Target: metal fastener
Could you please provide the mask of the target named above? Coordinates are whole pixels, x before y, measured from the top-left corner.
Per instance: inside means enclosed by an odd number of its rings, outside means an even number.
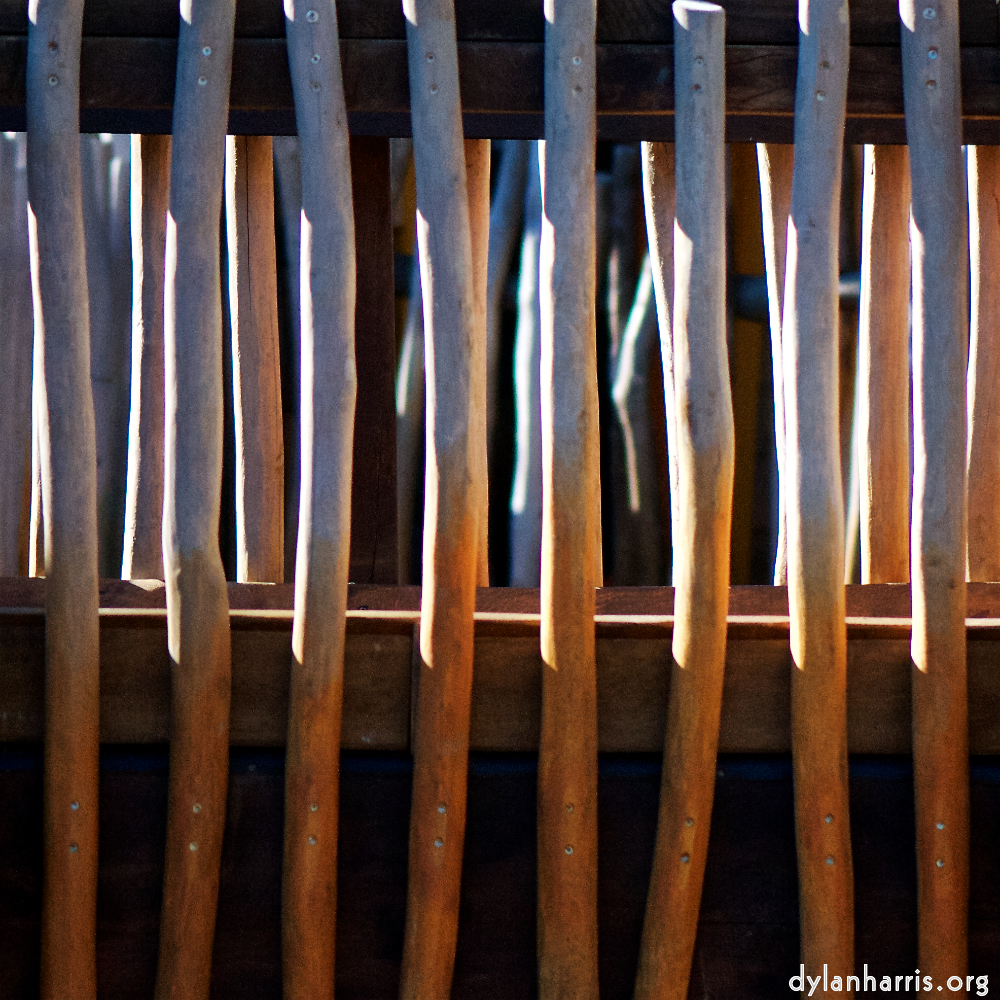
[[[572,855],[574,850],[572,846],[571,845],[567,845],[565,849],[565,853],[568,855]]]
[[[207,78],[203,76],[198,78],[198,85],[203,86],[207,85]]]
[[[315,54],[311,57],[311,61],[314,65],[319,63],[321,58],[319,54]]]
[[[56,86],[58,83],[58,77],[54,74],[48,75],[48,84],[51,86]]]
[[[202,50],[202,55],[206,57],[211,56],[212,50],[210,46],[204,46]]]
[[[193,841],[189,843],[189,848],[191,852],[196,852],[198,849],[198,843]]]
[[[435,847],[439,848],[443,847],[443,839],[441,838],[436,838],[434,842]]]
[[[306,20],[311,23],[315,23],[318,19],[318,12],[313,9],[309,9],[306,14]]]

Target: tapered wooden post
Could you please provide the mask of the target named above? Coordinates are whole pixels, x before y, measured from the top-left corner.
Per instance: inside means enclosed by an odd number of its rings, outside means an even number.
[[[849,44],[847,6],[826,0],[803,0],[799,10],[800,27],[795,119],[794,171],[788,229],[782,340],[786,441],[787,565],[792,660],[792,736],[800,910],[801,957],[807,974],[822,973],[823,964],[848,974],[853,968],[853,876],[849,813],[846,713],[846,636],[844,574],[844,512],[839,425],[839,359],[838,235]]]
[[[784,394],[782,364],[782,322],[785,281],[786,244],[791,199],[794,147],[790,145],[759,143],[757,147],[760,183],[765,260],[767,280],[773,380],[774,416],[778,478],[778,529],[773,580],[775,586],[787,585],[787,486]]]
[[[642,143],[642,162],[646,227],[659,331],[664,395],[671,519],[672,529],[680,522],[677,452],[676,408],[674,382],[673,315],[674,273],[675,161],[674,144]],[[671,581],[676,579],[677,562],[671,553]]]
[[[270,136],[228,136],[226,142],[226,205],[230,320],[232,335],[233,383],[235,413],[237,580],[241,582],[281,582],[284,574],[284,492],[283,437],[278,333],[272,144]]]
[[[339,766],[346,600],[350,551],[351,475],[356,389],[354,338],[356,284],[355,245],[348,132],[340,62],[336,9],[333,0],[294,0],[286,6],[286,29],[302,161],[301,290],[301,427],[302,483],[299,507],[292,670],[286,764],[282,940],[284,996],[291,1000],[334,995]]]
[[[414,739],[414,769],[410,827],[408,890],[401,996],[407,1000],[448,996],[454,965],[464,833],[473,646],[473,626],[481,497],[476,480],[483,459],[485,412],[479,420],[473,406],[486,400],[478,395],[476,365],[485,362],[485,346],[474,343],[479,333],[462,130],[453,0],[404,0],[407,31],[427,381],[425,501],[419,680]]]
[[[169,136],[132,135],[131,172],[132,288],[132,366],[124,545],[122,577],[163,579],[162,515],[163,509],[164,357],[163,334],[163,288],[166,224],[169,196],[171,141]]]
[[[0,427],[4,428],[0,444],[0,575],[13,576],[26,574],[28,537],[30,517],[31,473],[32,320],[30,271],[27,228],[27,206],[25,140],[23,133],[0,136],[0,231],[3,235],[0,251],[0,269],[4,290],[0,303],[0,371],[4,380],[0,400]]]
[[[909,306],[910,291],[909,232],[910,179],[907,146],[865,146],[864,173],[858,390],[861,548],[861,583],[907,582],[909,578],[910,443],[909,438]]]
[[[900,1],[904,95],[912,190],[911,232],[914,441],[914,470],[911,540],[913,699],[913,729],[918,897],[918,957],[921,969],[938,981],[966,972],[969,877],[969,777],[966,676],[966,386],[968,315],[967,288],[967,192],[962,164],[958,0]]]
[[[506,140],[501,143],[502,153],[496,185],[490,212],[487,299],[487,446],[491,448],[496,419],[503,294],[513,258],[522,220],[527,177],[530,142],[522,140]]]
[[[545,55],[545,144],[540,150],[543,215],[540,251],[541,408],[543,503],[540,643],[544,668],[538,774],[538,944],[540,1000],[568,997],[584,1000],[597,997],[597,736],[594,610],[599,568],[600,483],[595,311],[596,256],[595,177],[596,119],[596,0],[554,0],[546,4]]]
[[[676,594],[670,698],[655,855],[647,904],[635,997],[639,998],[686,997],[708,847],[725,660],[735,440],[726,340],[725,158],[725,14],[721,7],[693,0],[677,0],[674,10],[676,187],[674,330],[677,453],[681,519],[674,529]]]
[[[1000,146],[968,146],[971,277],[971,322],[968,385],[968,540],[967,577],[969,581],[1000,581],[1000,451],[995,446],[1000,428],[1000,413],[995,405],[1000,391],[1000,354],[996,333],[1000,319],[1000,288],[994,278],[1000,255],[1000,217],[996,207],[1000,200]]]
[[[193,0],[180,26],[174,110],[164,288],[165,397],[165,463],[163,539],[169,650],[173,665],[170,776],[164,883],[156,1000],[208,997],[226,801],[231,657],[226,583],[219,549],[222,455],[222,336],[219,221],[222,204],[226,132],[235,5],[233,0]]]
[[[83,4],[81,0],[40,0],[30,11],[26,79],[29,230],[35,327],[40,338],[37,394],[42,494],[45,512],[46,658],[43,826],[44,860],[40,994],[43,1000],[92,1000],[96,995],[96,899],[97,889],[99,680],[96,476],[95,424],[90,375],[89,314],[78,129],[80,56]]]
[[[538,169],[538,143],[530,151],[524,209],[525,221],[521,249],[518,288],[518,312],[514,348],[515,435],[515,463],[510,503],[510,585],[516,587],[537,587],[541,581],[542,485],[540,380],[539,250],[542,220],[540,176]]]
[[[468,196],[475,317],[472,363],[473,390],[472,413],[475,434],[479,441],[474,450],[476,465],[473,469],[478,508],[477,587],[489,587],[488,550],[488,504],[487,419],[488,390],[487,335],[487,304],[490,219],[490,140],[465,140],[466,183]]]

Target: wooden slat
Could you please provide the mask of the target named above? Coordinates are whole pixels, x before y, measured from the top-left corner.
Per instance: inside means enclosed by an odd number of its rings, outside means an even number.
[[[236,549],[237,580],[244,582],[281,582],[284,577],[284,471],[282,407],[279,362],[273,163],[272,140],[267,136],[226,136],[226,206],[230,321],[231,325],[235,419]]]
[[[966,491],[966,382],[968,339],[968,269],[967,190],[961,148],[957,0],[936,0],[928,5],[899,0],[911,178],[912,340],[914,431],[914,465],[911,540],[914,777],[918,903],[918,958],[922,969],[937,979],[966,972],[969,881],[969,801],[966,615],[967,496]]]
[[[405,1000],[435,1000],[450,993],[457,939],[466,811],[469,723],[473,659],[473,618],[482,508],[485,498],[485,348],[486,235],[477,227],[479,247],[472,247],[453,0],[406,0],[408,64],[412,105],[418,241],[425,340],[426,393],[423,561],[419,653],[414,662],[418,698],[414,710],[414,763],[410,825],[406,920],[400,995]]]
[[[680,0],[674,6],[679,71],[674,84],[678,108],[674,277],[674,336],[676,432],[680,519],[673,527],[675,576],[675,620],[672,641],[671,683],[656,840],[635,992],[637,1000],[687,997],[709,841],[725,663],[735,456],[735,432],[726,338],[726,160],[723,129],[725,13],[716,5]]]
[[[167,208],[169,203],[170,137],[137,134],[132,137],[131,178],[133,193],[132,227],[133,253],[132,369],[124,543],[122,578],[163,578],[162,540],[164,413],[163,287]]]
[[[43,845],[44,881],[42,908],[40,996],[45,1000],[64,998],[90,1000],[96,992],[96,897],[97,893],[99,677],[97,487],[96,439],[91,377],[87,272],[79,137],[77,127],[80,38],[83,9],[81,0],[44,0],[36,5],[28,43],[27,125],[28,217],[34,312],[38,339],[36,362],[41,491],[45,513],[45,657]]]
[[[354,349],[356,266],[349,141],[341,75],[335,4],[326,0],[315,4],[293,3],[286,8],[291,72],[295,82],[302,171],[301,273],[307,276],[301,287],[301,488],[298,509],[298,542],[285,778],[284,859],[282,886],[282,952],[284,997],[293,1000],[334,995],[340,752],[345,658],[345,617],[351,533],[350,486],[357,382]]]
[[[838,365],[839,317],[837,278],[844,116],[849,54],[847,9],[823,0],[805,0],[800,6],[800,37],[795,126],[794,168],[788,229],[782,336],[786,455],[787,568],[793,668],[791,698],[797,858],[799,879],[801,960],[808,975],[823,969],[854,969],[854,897],[847,760],[847,698],[844,566],[844,510],[840,450]]]
[[[156,1000],[208,998],[226,803],[231,653],[226,585],[219,544],[222,462],[223,395],[219,220],[222,208],[225,155],[225,118],[228,101],[235,2],[231,0],[193,0],[178,46],[164,285],[165,423],[164,556],[169,649],[172,665],[169,797]]]
[[[602,581],[600,546],[600,479],[595,312],[596,278],[595,104],[596,100],[595,0],[561,0],[547,6],[544,60],[545,144],[539,146],[542,205],[539,276],[541,375],[542,528],[540,645],[543,664],[542,707],[537,786],[537,949],[540,1000],[592,1000],[598,996],[597,909],[597,728],[595,637],[592,622],[596,588]]]

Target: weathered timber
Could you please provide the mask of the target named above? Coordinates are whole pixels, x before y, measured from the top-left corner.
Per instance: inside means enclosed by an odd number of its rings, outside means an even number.
[[[914,457],[911,541],[914,778],[918,896],[918,956],[921,968],[936,979],[966,974],[969,877],[969,794],[966,645],[966,579],[967,506],[966,475],[968,308],[968,194],[962,160],[957,0],[938,0],[931,6],[900,0],[904,81],[911,179],[912,326]]]
[[[87,271],[79,137],[77,127],[80,38],[83,9],[81,0],[43,0],[36,5],[28,41],[27,88],[28,225],[35,328],[35,392],[42,497],[45,514],[45,728],[43,820],[44,883],[42,907],[40,996],[45,1000],[91,1000],[96,994],[96,902],[97,888],[99,672],[97,488],[96,438],[92,395]]]
[[[334,995],[339,799],[339,757],[344,679],[345,620],[351,531],[350,486],[357,382],[354,349],[356,267],[349,142],[339,56],[335,3],[298,0],[285,7],[302,163],[301,265],[301,490],[298,508],[298,540],[285,776],[284,856],[282,887],[282,950],[284,997],[293,1000]]]
[[[539,256],[541,449],[542,456],[541,655],[544,663],[537,791],[538,859],[537,945],[540,1000],[568,997],[587,1000],[598,996],[597,911],[597,720],[595,638],[592,623],[596,589],[602,581],[600,546],[600,487],[595,298],[596,291],[595,200],[596,0],[558,0],[549,5],[545,31],[545,143],[539,147],[542,200],[542,224]]]
[[[219,223],[223,199],[226,125],[235,0],[193,0],[179,38],[165,257],[164,308],[165,404],[163,548],[170,656],[173,664],[169,797],[156,1000],[204,1000],[208,997],[226,803],[231,652],[226,584],[219,546],[223,436],[223,393]]]
[[[656,841],[635,993],[636,1000],[687,996],[709,842],[724,673],[735,452],[735,437],[726,340],[726,255],[724,111],[724,62],[725,12],[718,6],[690,0],[680,0],[673,6],[679,71],[675,79],[678,120],[676,143],[676,205],[673,302],[676,428],[680,521],[673,526],[675,597],[670,694]]]
[[[839,424],[839,343],[838,246],[844,119],[849,54],[847,9],[823,0],[804,0],[800,7],[800,40],[795,125],[794,172],[792,179],[782,323],[788,588],[791,624],[792,677],[792,741],[800,911],[801,960],[808,975],[830,968],[854,970],[853,874],[849,816],[844,569],[844,505]]]
[[[418,696],[414,714],[414,762],[410,828],[406,920],[400,995],[405,1000],[432,1000],[450,993],[457,940],[465,820],[469,727],[473,658],[473,618],[484,485],[476,480],[485,470],[485,250],[489,235],[479,232],[480,251],[472,247],[453,0],[406,0],[408,61],[412,110],[426,374],[424,529],[419,656],[415,663]]]

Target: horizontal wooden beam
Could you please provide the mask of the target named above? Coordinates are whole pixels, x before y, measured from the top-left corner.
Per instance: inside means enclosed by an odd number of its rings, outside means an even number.
[[[662,750],[668,693],[673,601],[672,588],[609,588],[598,591],[597,636],[599,740],[602,751],[654,752]],[[413,639],[419,623],[419,588],[351,586],[348,610],[343,733],[344,748],[400,751],[409,749]],[[101,740],[108,744],[158,744],[169,740],[170,670],[162,586],[106,581],[101,592]],[[720,753],[786,753],[790,747],[790,662],[786,595],[783,588],[732,587]],[[538,744],[542,667],[538,643],[538,591],[495,589],[478,591],[471,747],[483,751],[535,751]],[[904,585],[848,586],[848,720],[850,752],[866,754],[908,754],[911,745],[909,588]],[[291,652],[291,585],[230,585],[233,667],[231,738],[233,745],[265,747],[284,745]],[[42,738],[44,683],[44,581],[0,579],[0,743],[32,743]],[[969,586],[968,654],[971,751],[975,754],[1000,754],[1000,585],[973,584]]]
[[[90,36],[83,39],[81,78],[81,131],[170,132],[176,57],[175,38]],[[469,137],[538,138],[543,134],[543,42],[461,41],[459,51],[465,130]],[[598,137],[615,141],[673,140],[673,50],[671,44],[609,42],[598,45]],[[727,140],[792,142],[797,45],[757,44],[727,46]],[[345,38],[341,45],[346,98],[352,132],[364,135],[407,135],[410,131],[409,98],[405,40]],[[284,38],[240,38],[234,45],[230,131],[243,134],[293,134],[295,125]],[[852,49],[846,139],[851,142],[905,143],[899,47],[857,45]],[[1000,51],[994,46],[967,46],[962,52],[964,135],[968,142],[1000,143]],[[4,33],[0,37],[0,127],[9,131],[23,129],[26,37]]]

